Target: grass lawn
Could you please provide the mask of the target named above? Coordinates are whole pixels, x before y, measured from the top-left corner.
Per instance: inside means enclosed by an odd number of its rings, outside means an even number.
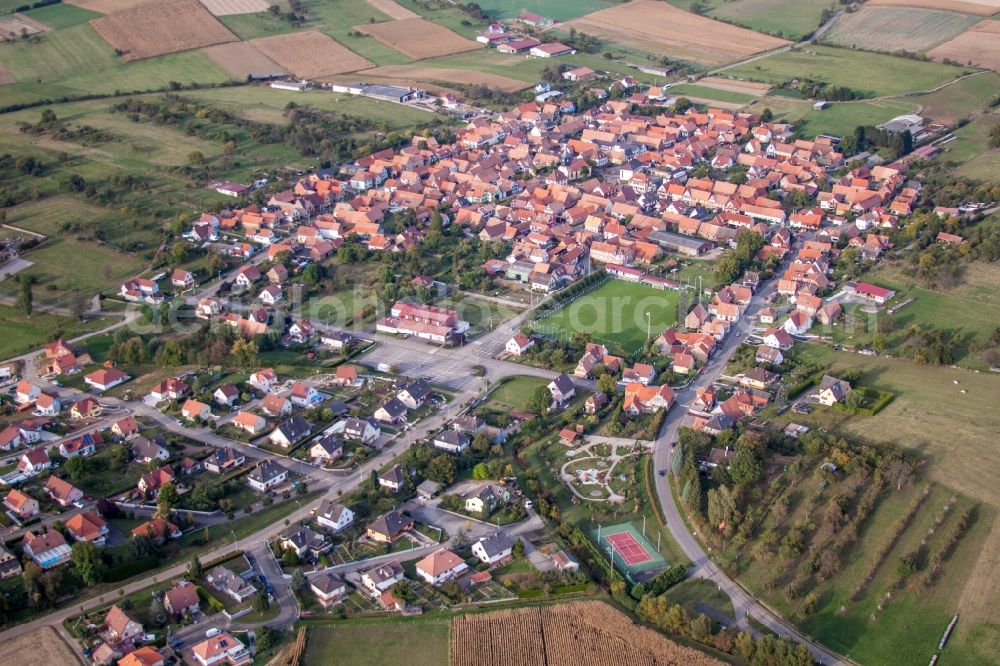
[[[1000,88],[1000,72],[985,72],[980,74],[964,79],[937,92],[911,97],[906,100],[923,106],[922,114],[942,123],[952,123],[974,112],[984,110]]]
[[[7,358],[30,351],[49,341],[60,337],[71,338],[86,332],[101,328],[114,322],[115,318],[103,317],[81,323],[71,317],[36,311],[30,317],[26,317],[20,310],[12,306],[0,305],[0,327],[3,331],[0,341],[0,358]]]
[[[612,348],[622,348],[627,354],[642,348],[647,338],[647,313],[649,313],[649,330],[654,338],[666,327],[676,323],[678,297],[676,292],[656,289],[647,286],[611,279],[598,288],[576,299],[558,312],[535,323],[532,327],[536,332],[559,337],[569,337],[578,332],[587,333],[592,340],[605,343]]]
[[[671,94],[701,98],[736,104],[747,104],[754,100],[754,96],[748,94],[693,84],[680,84],[669,87]]]
[[[990,263],[974,262],[967,265],[964,283],[948,291],[932,291],[914,286],[911,279],[894,266],[882,266],[868,273],[866,278],[876,284],[886,286],[896,291],[895,303],[913,299],[912,303],[897,311],[893,318],[897,325],[897,331],[887,335],[888,348],[891,354],[907,337],[906,329],[915,324],[927,325],[952,332],[957,337],[953,349],[957,364],[969,368],[983,370],[987,369],[978,356],[969,350],[985,345],[1000,319],[1000,266]],[[842,323],[833,329],[833,340],[853,346],[869,345],[874,335],[865,330],[869,315],[858,311],[859,320],[852,330]]]
[[[18,41],[0,43],[0,60],[13,75],[17,82],[51,81],[66,75],[110,67],[120,61],[114,50],[90,25],[83,24],[44,33],[40,42]]]
[[[283,34],[296,31],[295,26],[281,18],[274,16],[267,12],[245,14],[235,14],[218,17],[221,22],[232,32],[245,41],[279,34]]]
[[[1000,182],[1000,148],[988,148],[988,136],[992,128],[1000,124],[1000,114],[990,113],[976,118],[970,123],[955,132],[956,139],[943,145],[942,152],[937,159],[962,163],[955,172],[963,176],[987,182]]]
[[[822,111],[813,110],[811,101],[793,99],[775,95],[759,98],[744,110],[752,112],[760,112],[769,107],[777,119],[795,124],[809,138],[823,133],[841,136],[849,134],[859,125],[872,125],[880,123],[899,115],[917,111],[917,106],[908,102],[892,100],[856,101],[850,102],[832,103]]]
[[[369,621],[357,620],[310,627],[304,661],[309,664],[340,663],[355,666],[381,666],[385,664],[406,664],[410,666],[441,666],[448,663],[449,647],[449,619],[404,621],[390,619],[385,621]]]
[[[410,62],[409,58],[374,39],[363,35],[354,36],[354,26],[369,24],[373,19],[377,22],[391,20],[387,16],[366,2],[354,0],[305,0],[301,3],[311,20],[307,28],[319,30],[326,33],[351,50],[378,65],[399,64]]]
[[[113,287],[126,278],[136,274],[145,266],[138,256],[119,252],[111,248],[87,241],[81,241],[69,237],[51,239],[40,247],[24,255],[36,264],[22,273],[37,278],[34,290],[35,302],[66,306],[70,293],[80,292],[87,296]],[[17,288],[15,284],[5,282],[1,290],[9,294]]]
[[[541,378],[521,376],[512,378],[496,387],[494,391],[489,395],[489,401],[501,403],[519,411],[525,410],[532,394],[538,386],[546,386],[548,381]]]
[[[288,122],[283,113],[286,105],[293,101],[300,106],[333,111],[343,114],[360,116],[378,122],[386,122],[389,131],[403,129],[422,122],[435,122],[440,119],[433,114],[410,107],[364,97],[318,91],[312,91],[304,93],[280,90],[258,86],[210,89],[184,93],[186,95],[255,121],[282,124]]]
[[[962,68],[930,62],[925,62],[887,55],[823,46],[811,45],[806,49],[794,49],[725,70],[724,75],[732,77],[778,84],[789,80],[807,78],[837,86],[845,86],[870,96],[895,95],[905,92],[927,90],[948,81],[966,70]]]
[[[682,604],[691,618],[703,613],[702,606],[706,606],[730,618],[734,618],[734,610],[730,599],[727,594],[721,591],[716,584],[704,579],[687,579],[666,592],[667,599],[673,604]]]
[[[59,4],[38,8],[23,14],[46,25],[55,30],[66,28],[86,23],[103,15],[102,14],[60,1]]]
[[[929,477],[977,500],[1000,505],[994,481],[1000,473],[1000,450],[995,445],[995,433],[1000,432],[1000,415],[995,408],[997,397],[1000,393],[1000,377],[958,369],[915,365],[911,362],[835,351],[823,344],[798,345],[792,355],[796,358],[828,365],[832,375],[854,367],[864,372],[859,384],[875,389],[892,391],[897,395],[891,404],[873,417],[858,416],[817,406],[810,415],[786,413],[775,418],[781,423],[793,421],[838,432],[884,444],[894,444],[917,453],[929,463]]]
[[[819,26],[823,9],[836,6],[828,0],[738,0],[734,1],[711,2],[712,8],[707,12],[708,16],[746,27],[755,31],[767,33],[793,40],[798,40],[811,33]]]

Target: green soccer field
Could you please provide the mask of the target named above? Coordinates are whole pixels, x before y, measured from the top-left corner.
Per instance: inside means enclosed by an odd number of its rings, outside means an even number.
[[[647,338],[647,312],[650,335],[655,339],[663,329],[677,322],[678,293],[670,290],[661,290],[642,285],[611,279],[598,288],[578,298],[556,313],[537,322],[533,327],[536,332],[551,336],[568,338],[577,333],[585,333],[592,341],[604,343],[613,349],[620,348],[628,354],[642,348]]]

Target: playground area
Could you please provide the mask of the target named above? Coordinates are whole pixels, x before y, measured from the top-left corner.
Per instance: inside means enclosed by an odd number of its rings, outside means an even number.
[[[596,532],[598,543],[604,552],[608,553],[615,566],[634,582],[652,577],[652,572],[657,572],[667,566],[667,562],[654,545],[643,535],[641,530],[631,523],[627,522],[606,527],[598,526]]]

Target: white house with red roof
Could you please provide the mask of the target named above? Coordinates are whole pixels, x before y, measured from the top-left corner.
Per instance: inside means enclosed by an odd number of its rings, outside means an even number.
[[[505,347],[506,351],[511,354],[517,356],[523,355],[528,349],[534,345],[534,340],[530,338],[521,332],[517,332],[513,337],[509,339]]]
[[[92,388],[102,392],[126,382],[130,377],[128,374],[116,368],[102,368],[88,374],[84,378],[85,383]]]

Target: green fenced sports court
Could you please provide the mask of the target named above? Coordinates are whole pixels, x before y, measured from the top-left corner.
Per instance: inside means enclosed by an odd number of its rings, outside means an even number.
[[[647,578],[643,574],[665,568],[667,564],[665,559],[635,525],[630,522],[610,526],[598,527],[595,531],[599,546],[613,561],[614,566],[624,573],[631,580]]]

